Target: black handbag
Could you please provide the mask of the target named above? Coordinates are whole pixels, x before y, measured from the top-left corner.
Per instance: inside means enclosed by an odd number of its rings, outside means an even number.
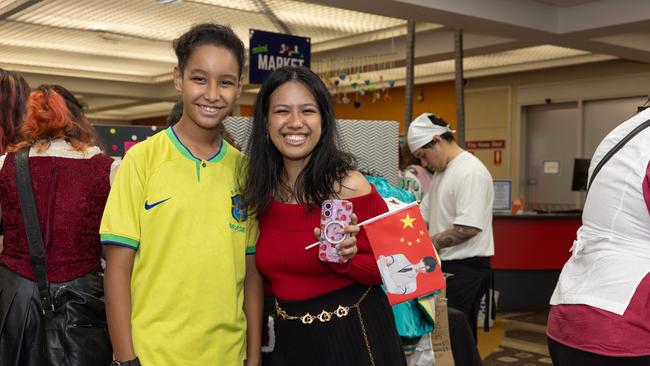
[[[50,366],[95,366],[110,365],[112,361],[112,350],[108,334],[108,329],[103,298],[102,281],[99,271],[93,271],[82,278],[63,284],[49,284],[47,277],[45,249],[34,199],[28,156],[29,148],[17,152],[15,158],[17,187],[30,253],[30,261],[35,272],[42,309],[45,338],[43,351]],[[77,287],[75,283],[82,284]]]

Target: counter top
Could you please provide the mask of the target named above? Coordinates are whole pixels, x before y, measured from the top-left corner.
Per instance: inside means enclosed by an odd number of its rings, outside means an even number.
[[[534,213],[534,212],[519,214],[514,214],[506,212],[494,212],[493,215],[493,219],[556,219],[571,218],[569,219],[581,218],[582,214],[577,212],[573,213]]]

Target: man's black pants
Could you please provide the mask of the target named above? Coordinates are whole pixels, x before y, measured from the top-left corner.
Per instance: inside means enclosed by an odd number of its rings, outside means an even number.
[[[448,301],[448,306],[462,311],[466,316],[475,341],[477,340],[477,320],[480,303],[482,296],[487,293],[491,283],[492,273],[490,262],[490,257],[474,257],[457,260],[442,261],[442,272],[452,275],[446,278],[447,285],[446,294]]]

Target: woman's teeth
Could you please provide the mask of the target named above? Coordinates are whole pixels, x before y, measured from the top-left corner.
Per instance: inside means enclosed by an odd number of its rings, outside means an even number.
[[[209,113],[214,113],[218,111],[218,108],[214,107],[204,106],[199,106],[201,109]]]
[[[306,140],[306,136],[304,135],[285,135],[284,138],[288,143],[295,144],[303,142]]]

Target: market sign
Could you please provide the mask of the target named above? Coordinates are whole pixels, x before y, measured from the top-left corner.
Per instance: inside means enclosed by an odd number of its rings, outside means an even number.
[[[310,67],[310,38],[269,32],[251,29],[249,33],[249,83],[254,84],[261,84],[270,73],[275,70],[284,66],[301,66]]]

